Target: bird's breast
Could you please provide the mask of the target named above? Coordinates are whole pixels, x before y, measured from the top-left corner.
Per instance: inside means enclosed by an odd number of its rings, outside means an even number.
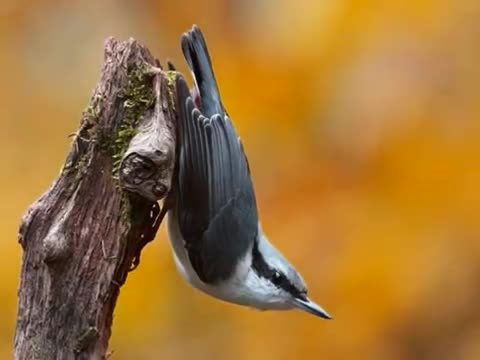
[[[237,265],[235,270],[230,278],[222,282],[213,285],[204,283],[197,275],[191,263],[185,246],[185,242],[181,233],[175,210],[170,210],[167,214],[167,223],[168,233],[173,253],[175,263],[178,271],[185,280],[192,286],[212,296],[228,302],[251,306],[251,299],[250,289],[247,285],[246,280],[251,269],[251,253],[249,250],[243,259],[241,259]]]

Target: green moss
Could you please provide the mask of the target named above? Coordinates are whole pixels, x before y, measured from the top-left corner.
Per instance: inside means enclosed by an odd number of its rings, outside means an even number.
[[[136,133],[136,129],[141,118],[144,114],[154,103],[155,99],[155,95],[152,84],[152,74],[148,69],[148,65],[141,65],[128,70],[128,80],[124,92],[119,96],[123,101],[124,116],[117,130],[112,143],[111,148],[113,167],[112,171],[114,179],[118,180],[118,171],[123,157],[128,147],[131,140]]]
[[[97,138],[97,126],[99,122],[99,117],[98,102],[96,99],[92,99],[90,103],[83,112],[82,115],[81,127],[80,129],[79,136],[88,141],[95,141]]]
[[[83,121],[84,121],[88,124],[94,125],[98,123],[98,120],[99,114],[97,109],[91,102],[83,112],[82,117]]]
[[[177,75],[177,72],[175,71],[170,70],[166,72],[165,73],[165,78],[166,76],[167,83],[169,86],[173,86],[175,83]]]
[[[69,136],[73,138],[72,145],[77,153],[77,155],[74,162],[70,162],[64,165],[61,171],[62,172],[73,170],[77,173],[76,177],[79,178],[83,175],[87,162],[87,154],[85,151],[81,153],[78,147],[79,142],[87,143],[97,141],[97,127],[99,120],[99,112],[97,108],[95,99],[92,99],[89,105],[84,110],[82,113],[80,128],[77,133],[74,133]]]
[[[169,98],[170,105],[171,105],[173,109],[175,109],[175,105],[176,101],[175,102],[176,84],[177,72],[175,71],[170,71],[172,70],[165,72],[165,77],[167,82],[167,86]]]

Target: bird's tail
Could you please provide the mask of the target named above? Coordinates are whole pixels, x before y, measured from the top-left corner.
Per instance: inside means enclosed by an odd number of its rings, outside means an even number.
[[[196,86],[200,94],[201,105],[201,109],[204,115],[209,117],[217,113],[223,114],[224,110],[221,101],[217,84],[213,70],[210,57],[204,37],[198,26],[194,25],[191,30],[183,34],[181,41],[182,50],[189,67],[193,75]]]

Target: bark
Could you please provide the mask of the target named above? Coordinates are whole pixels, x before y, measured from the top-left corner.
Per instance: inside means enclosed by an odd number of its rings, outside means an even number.
[[[120,43],[111,37],[105,43],[105,59],[100,80],[84,113],[63,168],[51,187],[31,206],[23,217],[19,232],[19,241],[24,251],[21,274],[14,354],[16,359],[105,359],[112,323],[112,316],[120,289],[126,280],[129,271],[138,265],[141,250],[155,235],[160,224],[158,200],[166,196],[170,188],[175,155],[174,71],[159,71],[159,64],[146,49],[132,39]]]

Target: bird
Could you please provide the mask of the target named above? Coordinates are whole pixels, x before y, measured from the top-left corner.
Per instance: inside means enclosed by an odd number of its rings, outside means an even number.
[[[260,310],[282,310],[299,309],[325,319],[332,318],[327,312],[308,297],[306,284],[301,275],[268,239],[261,227],[249,164],[243,146],[232,121],[223,105],[204,36],[196,24],[181,36],[181,47],[194,82],[192,93],[183,77],[179,72],[175,79],[176,92],[177,132],[176,167],[167,213],[167,229],[177,270],[191,286],[215,298],[228,302]]]

